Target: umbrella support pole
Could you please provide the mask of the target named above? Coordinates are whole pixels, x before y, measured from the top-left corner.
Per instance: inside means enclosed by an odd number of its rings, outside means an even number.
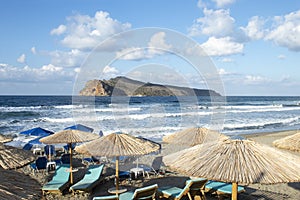
[[[237,198],[238,184],[235,182],[233,182],[232,185],[232,200],[237,200]]]
[[[116,159],[116,178],[115,176],[116,180],[116,193],[117,191],[116,195],[118,196],[119,184],[119,156],[117,156]]]
[[[73,176],[72,169],[73,171],[72,166],[72,145],[70,142],[69,146],[70,158],[70,183],[72,186],[73,182]]]

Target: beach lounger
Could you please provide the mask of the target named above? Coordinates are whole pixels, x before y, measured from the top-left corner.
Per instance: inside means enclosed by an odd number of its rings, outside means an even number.
[[[70,164],[70,154],[63,154],[61,157],[61,163],[64,164]]]
[[[154,157],[156,158],[152,161],[152,165],[150,166],[143,166],[144,171],[148,176],[148,178],[150,174],[157,176],[160,174],[161,168],[163,162],[162,161],[162,156],[157,156],[159,157]]]
[[[200,197],[200,199],[204,200],[206,199],[205,195],[204,191],[205,193],[205,188],[206,184],[208,181],[208,179],[204,178],[194,178],[196,179],[191,179],[186,181],[186,184],[190,183],[188,182],[193,182],[191,186],[190,185],[190,190],[189,192],[191,195],[193,199],[196,195]]]
[[[186,196],[187,196],[189,200],[192,200],[193,198],[192,194],[194,195],[199,194],[201,198],[204,199],[205,199],[205,195],[199,190],[203,189],[204,186],[207,181],[208,180],[203,178],[199,178],[197,179],[192,179],[187,181],[185,186],[183,189],[181,188],[169,186],[158,188],[157,192],[160,197],[162,197],[175,200],[179,200]],[[202,195],[200,195],[201,192]]]
[[[55,156],[56,155],[55,146],[53,145],[46,145],[44,148],[44,153],[51,161],[52,156]]]
[[[41,157],[38,157],[36,161],[35,162],[35,163],[30,164],[31,169],[32,167],[33,173],[38,172],[39,172],[39,170],[47,171],[46,170],[47,166],[47,162],[48,162],[47,158],[43,156],[39,156]]]
[[[70,165],[66,164],[62,165],[61,165],[57,168],[53,177],[52,180],[42,187],[42,190],[43,194],[48,193],[61,193],[64,189],[68,187],[69,181],[69,177],[70,173],[69,171]]]
[[[86,157],[82,159],[82,163],[86,165],[97,164],[101,163],[100,162],[100,160],[93,156],[89,157]]]
[[[155,196],[158,186],[159,185],[156,184],[152,185],[136,189],[133,193],[133,191],[128,191],[130,192],[123,193],[119,195],[119,200],[155,200]]]
[[[108,196],[104,196],[98,197],[94,197],[93,200],[118,200],[118,196],[116,195],[112,195]]]
[[[232,193],[232,185],[231,183],[227,183],[216,181],[208,181],[205,187],[208,191],[216,192],[218,196],[223,195],[231,195]],[[238,193],[244,192],[245,190],[243,186],[238,186]]]
[[[102,180],[100,179],[103,171],[104,165],[104,164],[101,165],[91,165],[88,167],[86,172],[83,178],[78,182],[72,186],[70,188],[70,192],[71,190],[74,194],[77,190],[77,192],[83,192],[90,191]]]

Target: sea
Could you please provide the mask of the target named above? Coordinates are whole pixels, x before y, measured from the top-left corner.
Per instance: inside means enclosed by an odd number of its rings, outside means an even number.
[[[238,96],[216,97],[162,97],[158,96],[152,97],[91,97],[69,96],[0,96],[0,134],[18,136],[19,132],[33,128],[39,127],[56,132],[75,124],[81,124],[93,128],[95,133],[101,132],[105,135],[114,132],[125,132],[136,136],[140,136],[159,141],[161,141],[162,137],[190,127],[204,127],[217,130],[224,134],[231,136],[240,136],[244,134],[248,134],[279,131],[300,129],[300,96]]]

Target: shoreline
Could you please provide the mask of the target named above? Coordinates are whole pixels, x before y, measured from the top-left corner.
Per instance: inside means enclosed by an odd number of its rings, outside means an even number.
[[[255,141],[259,143],[266,144],[266,145],[274,147],[272,144],[272,142],[278,139],[280,139],[284,137],[292,135],[300,131],[300,130],[296,129],[292,130],[280,131],[267,132],[257,133],[247,134],[239,135],[245,137],[246,139],[250,139]],[[293,151],[289,151],[287,152],[291,152]]]

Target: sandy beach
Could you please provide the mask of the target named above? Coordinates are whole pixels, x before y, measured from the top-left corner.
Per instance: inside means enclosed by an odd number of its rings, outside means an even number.
[[[41,191],[41,187],[50,180],[54,172],[44,173],[37,173],[33,174],[29,169],[28,166],[22,169],[16,170],[25,174],[40,185],[40,188],[36,187],[32,192],[36,194],[20,197],[20,199],[45,199],[49,200],[56,199],[91,199],[95,196],[102,196],[109,195],[108,189],[114,186],[114,163],[106,163],[104,169],[102,182],[94,188],[91,193],[72,194],[68,191],[64,191],[63,195],[57,194],[50,194],[43,196]],[[300,183],[286,183],[270,185],[255,184],[245,185],[246,192],[239,194],[239,199],[286,199],[295,200],[299,199],[300,193]],[[123,188],[124,187],[129,191],[130,191],[143,186],[147,186],[152,184],[157,183],[159,187],[168,186],[170,185],[182,188],[184,187],[185,182],[189,177],[175,172],[171,172],[164,165],[161,168],[167,173],[158,176],[150,175],[152,176],[138,177],[137,179],[130,182],[126,179],[121,182]],[[243,135],[246,138],[271,146],[274,140],[296,133],[298,131],[290,131],[267,133]],[[84,176],[85,166],[80,160],[84,157],[78,153],[74,159],[74,166],[79,170],[74,175],[74,181],[77,182]],[[150,165],[155,156],[146,156],[139,159],[139,163]],[[120,170],[128,170],[136,165],[134,163],[129,161],[120,165]],[[162,150],[163,148],[162,154],[174,151],[174,149],[168,149],[171,147],[163,144]],[[216,195],[210,193],[206,193],[207,199],[218,199]],[[289,152],[295,155],[300,156],[300,154],[295,152]],[[0,197],[4,195],[3,193]]]

